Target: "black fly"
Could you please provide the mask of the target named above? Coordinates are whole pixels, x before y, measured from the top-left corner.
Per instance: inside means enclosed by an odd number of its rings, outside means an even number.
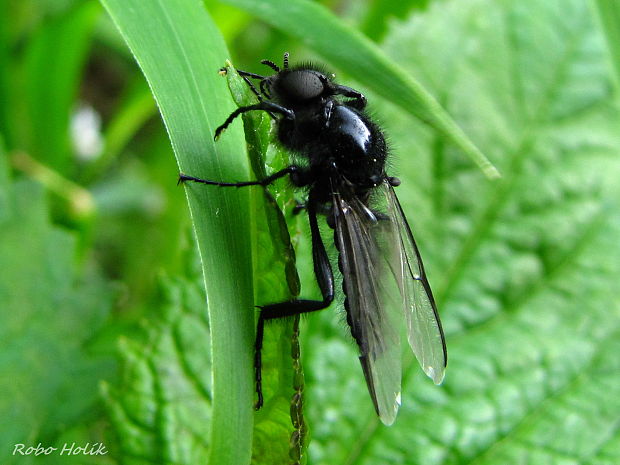
[[[385,166],[388,149],[382,131],[365,112],[366,100],[362,93],[333,81],[333,76],[310,64],[289,67],[286,53],[282,69],[268,59],[261,62],[274,70],[276,74],[265,76],[237,70],[258,98],[259,103],[236,109],[215,132],[216,139],[238,115],[253,110],[264,110],[276,119],[278,139],[283,146],[299,157],[300,164],[294,164],[259,181],[229,183],[205,180],[182,174],[180,180],[220,186],[266,186],[287,175],[294,186],[307,189],[307,210],[311,233],[314,270],[323,300],[295,300],[261,306],[256,333],[255,357],[257,408],[263,404],[261,384],[261,353],[265,321],[321,310],[329,306],[334,298],[334,279],[332,269],[319,229],[317,215],[325,213],[327,223],[334,231],[334,241],[339,254],[338,265],[343,277],[344,305],[352,335],[359,347],[361,365],[375,409],[383,423],[392,425],[400,404],[401,374],[400,330],[404,317],[409,343],[424,372],[438,384],[442,381],[447,359],[443,332],[432,294],[415,241],[393,188],[400,184],[399,179],[386,175]],[[259,80],[258,90],[249,79]]]

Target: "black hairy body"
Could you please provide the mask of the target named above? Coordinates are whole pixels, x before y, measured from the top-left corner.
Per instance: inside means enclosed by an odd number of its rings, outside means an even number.
[[[393,422],[400,403],[401,364],[399,327],[406,325],[409,343],[425,372],[437,383],[441,382],[446,362],[446,348],[439,318],[418,250],[393,188],[400,184],[400,180],[388,176],[385,171],[388,149],[383,131],[366,112],[366,100],[363,94],[351,88],[337,84],[327,72],[310,63],[289,68],[287,53],[282,68],[267,60],[261,62],[274,70],[275,74],[268,76],[237,70],[258,98],[258,104],[237,108],[215,132],[216,139],[237,116],[248,111],[260,110],[268,112],[276,121],[278,138],[281,144],[303,160],[303,164],[289,166],[261,180],[234,183],[205,180],[182,174],[180,180],[212,185],[240,187],[254,185],[265,186],[287,175],[295,187],[307,189],[306,207],[311,232],[314,272],[323,300],[298,299],[260,306],[255,345],[255,370],[258,399],[256,407],[262,407],[261,353],[265,321],[326,309],[334,301],[335,289],[332,269],[319,228],[318,215],[326,214],[327,223],[334,231],[334,243],[339,253],[338,265],[343,277],[344,304],[351,333],[360,350],[360,361],[375,409],[383,422],[389,425]],[[249,79],[260,80],[258,90]]]

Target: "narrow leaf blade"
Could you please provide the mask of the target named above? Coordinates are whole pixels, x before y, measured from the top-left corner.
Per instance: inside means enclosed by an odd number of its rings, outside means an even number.
[[[202,178],[227,180],[250,178],[242,133],[239,125],[232,125],[215,145],[213,139],[214,130],[234,109],[225,81],[217,73],[228,57],[226,48],[215,26],[200,2],[178,0],[145,2],[138,0],[102,0],[136,58],[154,94],[172,143],[181,171]],[[213,357],[213,418],[210,430],[211,437],[210,464],[242,464],[250,461],[252,428],[252,346],[254,330],[252,263],[249,235],[248,190],[209,189],[201,185],[187,185],[186,190],[202,261],[209,308]],[[176,182],[176,173],[171,173],[170,182]]]

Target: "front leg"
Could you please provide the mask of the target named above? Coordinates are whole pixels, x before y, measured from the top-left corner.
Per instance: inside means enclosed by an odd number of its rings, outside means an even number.
[[[355,108],[361,110],[366,106],[366,99],[364,95],[360,92],[352,88],[346,86],[334,84],[333,83],[332,88],[335,95],[342,95],[346,97],[354,99],[349,104]]]
[[[292,184],[298,187],[303,187],[309,184],[310,178],[309,169],[300,167],[296,165],[291,165],[261,180],[254,181],[232,182],[224,182],[207,180],[182,173],[179,174],[178,185],[187,182],[194,182],[208,185],[212,185],[222,187],[242,187],[258,185],[265,187],[271,184],[278,179],[283,177],[289,174]]]
[[[279,113],[285,118],[291,120],[295,120],[295,115],[293,111],[275,103],[263,100],[256,104],[237,108],[233,113],[231,113],[224,123],[217,128],[214,135],[214,140],[217,140],[221,134],[231,123],[234,119],[243,113],[255,110],[262,110],[271,113]]]

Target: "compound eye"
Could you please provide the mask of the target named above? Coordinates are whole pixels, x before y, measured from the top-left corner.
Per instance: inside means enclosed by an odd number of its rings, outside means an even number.
[[[312,99],[321,95],[325,89],[324,82],[327,79],[319,73],[309,70],[292,71],[283,77],[283,86],[289,97],[298,100],[307,100]]]

